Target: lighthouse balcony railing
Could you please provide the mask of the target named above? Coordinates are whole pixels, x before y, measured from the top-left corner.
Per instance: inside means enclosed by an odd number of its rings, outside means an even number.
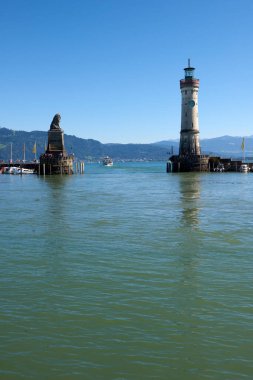
[[[185,87],[199,87],[199,81],[198,79],[190,78],[188,79],[184,79],[180,80],[180,88]]]

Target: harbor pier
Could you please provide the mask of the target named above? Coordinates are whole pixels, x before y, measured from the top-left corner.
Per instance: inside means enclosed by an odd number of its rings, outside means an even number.
[[[199,160],[194,157],[187,157],[186,161],[183,157],[178,156],[180,155],[174,155],[176,156],[171,156],[167,163],[166,169],[167,173],[186,172],[198,172],[196,171],[205,172],[241,172],[242,165],[246,165],[248,169],[247,172],[253,172],[253,162],[247,162],[247,163],[243,160],[228,158],[223,158],[216,156],[200,155]]]

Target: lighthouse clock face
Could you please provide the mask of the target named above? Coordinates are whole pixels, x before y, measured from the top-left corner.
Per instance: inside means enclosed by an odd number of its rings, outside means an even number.
[[[194,100],[190,100],[188,103],[189,107],[192,108],[195,106],[195,101]]]

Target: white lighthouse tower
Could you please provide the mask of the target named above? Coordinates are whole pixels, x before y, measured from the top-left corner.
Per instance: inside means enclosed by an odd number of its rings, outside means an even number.
[[[180,139],[179,154],[180,156],[191,155],[200,155],[199,131],[198,112],[198,101],[199,79],[194,78],[194,74],[195,68],[191,67],[190,63],[190,59],[188,59],[188,67],[184,69],[185,73],[185,78],[180,81],[180,85],[182,101],[181,108],[181,126]]]
[[[198,104],[198,100],[199,80],[194,77],[195,68],[191,66],[189,58],[188,63],[188,67],[184,68],[185,74],[185,78],[180,80],[181,100],[182,98],[181,111],[181,126],[180,135],[179,154],[170,157],[167,163],[167,172],[179,172],[202,171],[209,171],[209,156],[201,154],[199,138]]]

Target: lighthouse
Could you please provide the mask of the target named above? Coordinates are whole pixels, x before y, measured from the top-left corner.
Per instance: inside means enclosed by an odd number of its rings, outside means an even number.
[[[185,75],[184,78],[180,80],[181,102],[181,128],[180,133],[179,154],[170,157],[167,163],[167,172],[179,172],[202,171],[209,171],[209,156],[201,154],[199,135],[198,103],[199,80],[194,77],[195,68],[191,66],[189,58],[188,60],[188,67],[184,68]]]
[[[184,68],[185,74],[185,78],[180,80],[181,100],[181,129],[180,136],[179,155],[200,155],[199,131],[198,112],[198,100],[199,80],[194,77],[195,68],[191,67],[190,63],[190,59],[188,59],[188,67]]]

